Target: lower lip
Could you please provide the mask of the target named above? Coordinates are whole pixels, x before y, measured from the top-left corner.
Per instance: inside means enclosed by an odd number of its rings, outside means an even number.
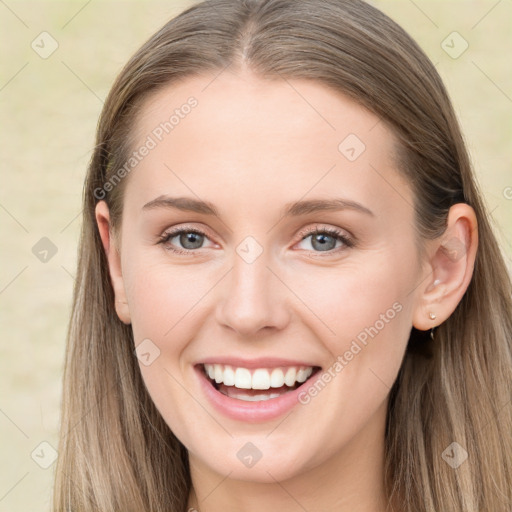
[[[305,389],[304,385],[309,386],[312,382],[311,377],[295,389],[273,399],[257,401],[245,401],[229,397],[217,390],[206,376],[201,365],[199,365],[194,368],[199,377],[202,389],[214,407],[225,415],[235,420],[253,423],[268,421],[279,417],[287,412],[295,406],[299,404],[299,394]],[[318,371],[313,377],[320,373]]]

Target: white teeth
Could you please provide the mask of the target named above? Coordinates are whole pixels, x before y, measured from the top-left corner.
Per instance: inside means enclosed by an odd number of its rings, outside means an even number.
[[[277,368],[272,371],[270,378],[270,386],[273,388],[278,388],[283,386],[284,384],[284,376],[283,371],[281,368]]]
[[[287,386],[292,387],[298,382],[301,383],[306,381],[313,372],[313,367],[282,367],[271,369],[259,368],[252,371],[248,369],[239,367],[235,368],[229,365],[215,364],[204,364],[205,369],[208,376],[217,383],[223,383],[227,386],[233,386],[240,389],[253,389],[266,390],[270,388],[279,388],[286,384]]]
[[[232,398],[236,398],[240,400],[247,401],[264,401],[279,397],[282,395],[279,393],[262,394],[250,396],[251,395],[238,394],[235,392],[233,392],[228,395],[226,395]]]
[[[297,373],[296,380],[301,383],[306,381],[310,374],[307,373],[307,369],[303,368],[301,368]]]
[[[237,368],[235,372],[234,379],[234,386],[241,389],[251,389],[251,374],[249,370],[244,368]],[[214,365],[217,367],[222,368],[221,365]]]
[[[295,368],[291,367],[287,370],[287,371],[284,378],[286,386],[292,386],[295,384],[296,372]]]
[[[222,369],[219,365],[215,365],[214,368],[214,378],[217,384],[223,382],[223,373]]]
[[[235,382],[235,373],[232,367],[227,365],[224,368],[223,379],[223,383],[228,386],[234,386]]]
[[[264,369],[256,369],[252,377],[252,389],[259,389],[264,390],[270,388],[270,376],[268,371]]]

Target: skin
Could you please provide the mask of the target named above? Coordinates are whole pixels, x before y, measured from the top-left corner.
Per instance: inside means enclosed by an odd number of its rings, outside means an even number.
[[[202,512],[279,510],[292,511],[380,512],[386,510],[383,486],[384,434],[388,396],[401,364],[412,325],[424,331],[445,321],[457,306],[471,280],[477,244],[477,225],[473,209],[460,203],[451,208],[445,235],[427,243],[423,259],[416,249],[412,190],[398,172],[393,157],[395,136],[375,115],[321,84],[302,80],[263,80],[246,71],[191,78],[161,90],[145,101],[134,130],[138,148],[157,125],[193,95],[199,104],[141,161],[127,179],[120,239],[114,239],[109,231],[109,212],[104,200],[97,203],[96,218],[108,260],[119,320],[132,325],[136,346],[148,337],[161,353],[148,367],[138,362],[148,391],[166,422],[189,451],[193,489],[188,504]],[[214,410],[202,392],[192,366],[208,356],[235,355],[250,358],[269,356],[301,359],[327,370],[365,328],[371,326],[397,302],[402,308],[308,404],[295,406],[289,414],[272,421],[256,423],[235,421]],[[356,210],[323,211],[282,219],[283,206],[293,201],[336,197],[357,201],[373,212],[372,216]],[[198,198],[215,204],[219,217],[159,207],[142,212],[143,205],[163,194]],[[156,243],[163,233],[176,226],[200,228],[207,236],[187,255],[172,253],[170,246],[181,250],[195,246],[175,237],[165,245]],[[328,252],[301,230],[334,227],[355,240],[353,248],[328,237]],[[349,161],[337,148],[348,134],[356,134],[367,148],[355,161]],[[264,252],[250,265],[235,250],[247,236],[253,236]],[[264,454],[250,469],[237,459],[237,451],[249,441]],[[450,257],[443,246],[450,240],[463,248],[457,258]]]

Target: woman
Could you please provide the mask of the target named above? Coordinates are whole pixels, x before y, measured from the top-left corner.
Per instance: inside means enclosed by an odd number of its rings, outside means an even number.
[[[129,61],[114,84],[102,112],[84,192],[84,217],[65,372],[62,430],[54,500],[54,510],[197,511],[239,510],[396,511],[509,511],[512,505],[511,316],[510,280],[478,190],[456,118],[442,82],[427,57],[401,28],[375,8],[356,0],[214,0],[195,5],[165,25]]]

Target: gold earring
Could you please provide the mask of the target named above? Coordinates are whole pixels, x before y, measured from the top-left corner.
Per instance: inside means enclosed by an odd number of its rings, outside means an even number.
[[[430,331],[430,336],[431,340],[434,340],[434,328],[436,327],[432,327]],[[435,313],[431,312],[429,313],[429,317],[431,320],[435,320],[436,318],[436,317]]]

